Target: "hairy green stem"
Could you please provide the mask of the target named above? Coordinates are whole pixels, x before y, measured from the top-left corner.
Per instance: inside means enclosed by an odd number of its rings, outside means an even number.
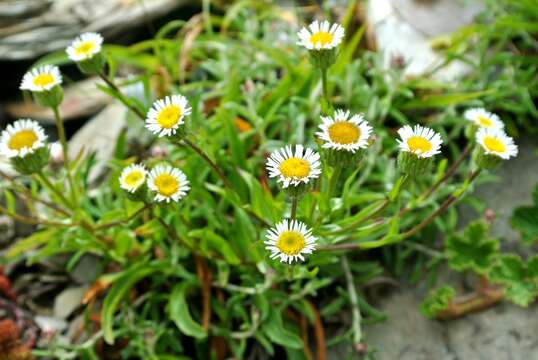
[[[119,87],[110,79],[108,77],[102,70],[98,75],[108,86],[110,88],[118,95],[120,101],[130,110],[138,116],[141,120],[145,121],[145,116],[141,111],[140,109],[131,104],[131,103],[125,96],[121,91]]]
[[[341,258],[342,268],[345,275],[349,297],[351,305],[352,317],[352,328],[353,344],[356,345],[361,343],[362,339],[361,320],[361,316],[359,307],[358,302],[358,298],[351,271],[348,263],[347,256],[343,255]]]
[[[298,201],[299,196],[298,195],[294,195],[292,196],[291,211],[290,218],[293,220],[295,220],[297,211]]]
[[[319,70],[321,71],[322,89],[324,104],[323,109],[325,113],[328,113],[329,106],[330,102],[329,101],[328,86],[328,82],[327,75],[328,69],[324,67],[323,67]]]
[[[231,184],[222,170],[216,163],[212,161],[204,151],[187,138],[183,138],[183,142],[199,155],[215,172],[220,178],[223,182],[226,188],[233,189]]]
[[[330,200],[334,192],[334,190],[342,172],[342,167],[340,166],[336,166],[333,171],[329,184],[328,192],[327,195],[330,203]]]
[[[37,178],[41,181],[46,188],[53,193],[61,200],[64,205],[70,209],[73,209],[74,207],[61,191],[59,191],[42,171],[36,173]]]
[[[418,224],[403,234],[403,238],[407,238],[415,234],[426,226],[430,224],[437,216],[441,214],[449,208],[461,195],[461,193],[457,195],[450,195],[436,211],[431,214],[426,218]],[[476,170],[469,176],[468,183],[470,183],[480,174],[480,170]]]
[[[68,145],[64,126],[60,114],[58,106],[52,107],[54,114],[57,129],[63,152],[63,161],[66,172],[71,194],[71,196],[74,206],[78,203],[77,196],[77,190],[74,183],[69,166],[69,160]]]

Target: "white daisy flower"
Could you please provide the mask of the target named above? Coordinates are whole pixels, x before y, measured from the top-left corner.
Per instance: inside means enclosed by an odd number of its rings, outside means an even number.
[[[40,67],[32,69],[25,74],[22,80],[20,87],[21,90],[28,90],[34,92],[38,92],[47,91],[51,90],[54,86],[62,84],[62,77],[58,67],[50,65],[45,65]]]
[[[2,131],[0,138],[0,154],[8,158],[19,157],[24,157],[28,154],[32,153],[38,149],[44,147],[47,136],[45,134],[43,129],[36,121],[28,119],[20,119],[6,127],[6,129]]]
[[[328,21],[319,22],[316,20],[311,23],[308,28],[304,27],[298,32],[299,41],[296,44],[303,46],[309,50],[325,50],[334,48],[340,44],[345,34],[344,28],[340,25],[335,23],[331,25]]]
[[[131,164],[131,165],[123,169],[119,179],[120,187],[125,190],[132,193],[136,192],[146,181],[147,171],[143,165],[137,164]]]
[[[187,99],[183,96],[178,94],[178,95],[167,96],[163,99],[157,100],[147,114],[146,124],[146,128],[152,132],[159,135],[159,137],[165,136],[174,135],[180,125],[184,124],[184,116],[191,114],[191,108],[189,107]]]
[[[296,145],[294,152],[290,146],[273,151],[267,161],[266,167],[269,172],[269,177],[278,177],[278,181],[283,183],[283,187],[286,188],[290,185],[297,186],[303,183],[307,183],[312,179],[318,178],[321,173],[320,164],[320,157],[318,153],[309,148],[305,148],[301,145]]]
[[[476,140],[483,148],[486,154],[497,156],[505,160],[518,155],[518,147],[514,143],[513,139],[505,134],[501,129],[481,128],[476,132]]]
[[[315,245],[317,238],[312,235],[312,230],[308,228],[305,224],[299,221],[285,219],[276,225],[268,231],[266,236],[268,240],[264,242],[267,250],[271,251],[270,259],[278,258],[283,263],[291,263],[298,260],[305,261],[304,255],[312,253],[315,249]]]
[[[156,193],[154,200],[159,201],[164,201],[169,202],[170,200],[177,201],[186,195],[190,188],[189,183],[184,173],[179,169],[166,165],[159,165],[149,172],[148,179],[148,188]]]
[[[464,111],[464,117],[478,126],[482,128],[487,128],[504,129],[504,124],[496,114],[489,112],[482,108],[472,108]]]
[[[75,39],[69,47],[67,47],[66,52],[69,58],[73,61],[77,62],[90,59],[101,51],[103,40],[102,36],[100,34],[92,32],[88,32],[81,35]]]
[[[405,125],[397,131],[401,139],[402,140],[398,140],[400,151],[409,152],[421,158],[427,158],[440,153],[440,148],[442,141],[440,135],[430,128],[424,127],[417,125],[413,128],[409,125]]]
[[[316,133],[319,138],[324,141],[323,148],[329,148],[337,150],[344,150],[354,153],[357,149],[368,147],[368,140],[372,131],[372,127],[368,125],[361,114],[354,115],[350,118],[350,111],[337,110],[333,117],[321,117],[323,122],[319,127],[321,131]]]

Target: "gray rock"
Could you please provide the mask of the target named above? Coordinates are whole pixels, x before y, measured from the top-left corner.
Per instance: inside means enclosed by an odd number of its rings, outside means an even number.
[[[88,289],[87,285],[80,287],[71,287],[64,290],[58,295],[56,297],[54,303],[54,316],[61,319],[65,319],[69,317],[81,304],[84,295]]]
[[[65,320],[53,317],[46,316],[42,316],[38,315],[33,318],[42,331],[46,333],[57,333],[61,332],[67,328],[67,323]]]
[[[484,10],[484,2],[480,0],[467,0],[463,1],[453,0],[390,0],[392,5],[401,18],[410,24],[418,30],[429,37],[433,37],[454,32],[463,26],[470,24],[478,13]]]
[[[31,59],[46,53],[59,50],[69,45],[75,37],[84,32],[93,31],[102,33],[106,38],[114,37],[126,33],[130,30],[168,13],[187,3],[187,0],[159,0],[145,1],[105,0],[34,0],[36,6],[30,6],[31,1],[15,0],[4,0],[5,4],[0,5],[0,18],[9,19],[0,22],[0,59],[7,60]],[[12,15],[19,15],[19,19],[12,20]]]
[[[128,110],[120,103],[115,102],[110,104],[101,112],[93,118],[88,121],[82,128],[78,130],[69,142],[69,156],[72,160],[82,151],[89,153],[95,152],[95,157],[96,163],[89,175],[89,181],[92,182],[105,170],[106,164],[112,157],[116,145],[116,141],[125,123],[125,118]]]
[[[431,34],[439,34],[447,30],[452,31],[469,22],[479,9],[480,2],[470,0],[465,2],[475,4],[471,7],[462,5],[461,1],[447,0],[424,0],[420,1],[406,0],[369,0],[367,10],[367,18],[369,22],[369,31],[374,35],[376,46],[383,55],[385,67],[390,67],[395,59],[401,59],[406,64],[402,74],[406,76],[419,76],[432,70],[445,61],[445,55],[434,50],[431,45],[432,38]],[[453,82],[469,71],[470,67],[461,61],[452,61],[431,76],[440,81]]]
[[[0,218],[0,247],[2,247],[8,244],[12,239],[15,234],[15,224],[13,218],[10,217],[6,215],[1,215]]]
[[[428,320],[417,310],[423,298],[423,292],[416,289],[406,289],[384,299],[380,305],[381,310],[387,313],[389,319],[383,323],[365,326],[366,339],[369,345],[377,351],[376,356],[377,360],[450,360],[463,359],[468,360],[517,359],[538,359],[538,342],[536,338],[538,323],[535,319],[538,315],[538,307],[536,303],[527,310],[505,303],[481,312],[468,315],[460,319],[449,321]]]
[[[99,262],[99,258],[90,254],[88,254],[81,257],[71,272],[71,276],[77,283],[82,284],[88,284],[94,281],[100,272]]]

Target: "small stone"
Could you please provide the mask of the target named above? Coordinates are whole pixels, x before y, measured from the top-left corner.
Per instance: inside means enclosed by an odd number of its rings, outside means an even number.
[[[13,218],[10,217],[6,215],[1,215],[0,218],[0,246],[3,246],[2,247],[6,245],[11,241],[15,234],[15,224]]]
[[[97,277],[100,271],[100,267],[99,258],[95,256],[90,254],[86,254],[80,258],[70,274],[76,283],[81,284],[88,284],[93,282]]]
[[[82,287],[74,287],[68,288],[63,291],[55,298],[54,305],[54,316],[61,319],[65,319],[69,317],[81,304],[84,295],[88,289],[87,285]]]

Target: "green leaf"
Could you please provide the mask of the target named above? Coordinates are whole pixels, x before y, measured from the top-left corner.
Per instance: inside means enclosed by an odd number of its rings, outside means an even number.
[[[524,263],[521,258],[516,255],[508,254],[500,257],[498,262],[490,271],[489,277],[492,282],[501,284],[505,286],[505,295],[508,300],[519,306],[526,307],[538,296],[538,257],[531,258],[527,263]]]
[[[530,246],[538,241],[538,185],[536,185],[533,194],[534,205],[530,206],[522,206],[515,209],[510,219],[511,226],[520,233],[522,241]]]
[[[480,98],[486,95],[490,95],[496,91],[492,89],[493,90],[487,90],[475,92],[465,93],[458,93],[435,95],[428,95],[420,99],[412,100],[403,106],[403,109],[413,109],[443,107],[459,104],[473,99]]]
[[[262,329],[262,330],[274,343],[278,344],[287,348],[297,349],[301,349],[303,345],[302,341],[299,335],[289,330],[284,327],[281,315],[281,311],[272,307],[267,320]]]
[[[496,239],[490,239],[488,235],[488,230],[486,224],[482,222],[476,222],[469,224],[462,235],[452,235],[446,239],[445,247],[445,251],[449,259],[449,264],[451,268],[461,271],[470,269],[480,274],[486,273],[493,263],[499,252],[499,241]]]
[[[34,249],[42,245],[47,243],[60,232],[59,230],[54,228],[49,229],[35,232],[30,236],[24,239],[17,241],[14,245],[9,248],[5,254],[7,258],[12,258],[17,256],[23,253]]]
[[[245,211],[238,206],[234,205],[235,212],[234,237],[233,245],[236,245],[241,257],[246,259],[250,259],[256,262],[260,261],[261,257],[255,246],[256,236],[256,230],[249,217]]]
[[[170,317],[183,334],[194,337],[198,339],[202,339],[206,337],[207,333],[201,325],[194,321],[190,313],[188,304],[186,298],[186,293],[192,284],[192,283],[183,282],[173,288],[172,292],[169,298],[169,307]]]
[[[206,244],[209,249],[216,252],[221,254],[228,263],[234,265],[238,265],[241,261],[232,248],[227,240],[208,229],[200,229],[189,232],[189,236],[200,239]]]
[[[134,266],[127,270],[120,276],[115,279],[116,280],[105,299],[103,303],[102,314],[102,327],[105,341],[109,344],[114,344],[114,338],[113,325],[115,312],[119,304],[127,293],[137,282],[146,277],[159,270],[159,267],[151,264],[140,264]]]
[[[420,309],[424,316],[430,318],[434,318],[442,311],[446,310],[451,302],[455,295],[455,290],[451,287],[446,285],[439,288],[431,291],[421,304]]]
[[[5,191],[4,189],[4,194],[6,206],[6,208],[8,211],[8,213],[16,213],[16,201],[15,197],[12,192],[6,189]]]

